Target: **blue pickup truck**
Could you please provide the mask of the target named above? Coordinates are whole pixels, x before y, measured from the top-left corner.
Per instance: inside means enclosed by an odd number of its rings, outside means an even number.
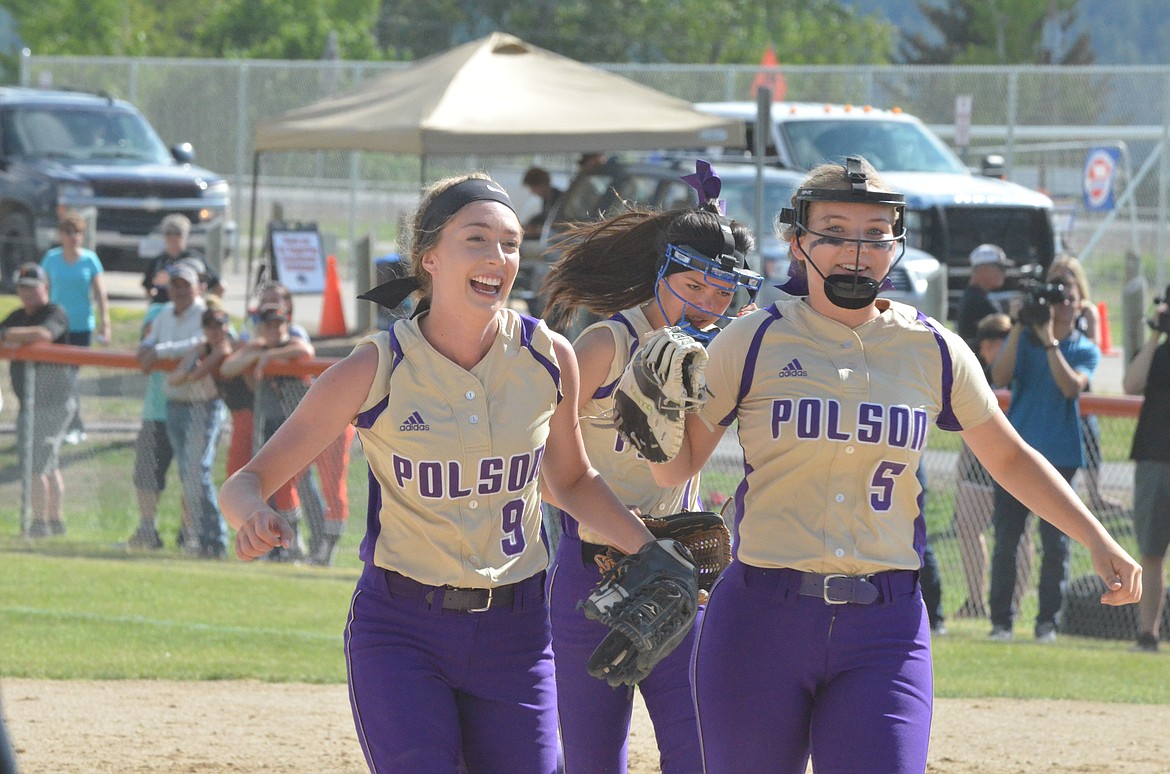
[[[191,246],[201,247],[209,226],[223,222],[227,245],[235,231],[228,219],[230,202],[228,182],[216,173],[193,165],[194,152],[187,143],[167,147],[143,115],[128,102],[101,95],[73,91],[0,87],[0,283],[8,287],[17,266],[23,261],[38,260],[57,238],[57,217],[62,209],[73,209],[94,220],[95,248],[106,270],[143,271],[148,252],[161,252],[161,239],[150,239],[165,215],[174,212],[185,214],[192,222]]]
[[[803,172],[825,161],[860,154],[870,161],[890,186],[906,195],[909,244],[935,257],[947,267],[949,311],[953,316],[970,275],[969,254],[977,245],[989,242],[1000,245],[1017,267],[1009,272],[1006,292],[1014,292],[1022,276],[1046,270],[1054,258],[1056,246],[1053,224],[1053,202],[1046,195],[1002,179],[972,173],[941,139],[915,117],[901,111],[844,105],[778,102],[771,109],[772,126],[764,151],[769,164]],[[757,108],[754,102],[697,103],[697,110],[745,121],[749,135],[746,148],[729,148],[723,152],[744,157],[754,145]]]

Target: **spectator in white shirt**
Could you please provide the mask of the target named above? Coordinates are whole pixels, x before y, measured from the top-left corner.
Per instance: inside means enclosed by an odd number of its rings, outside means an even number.
[[[186,505],[193,518],[199,555],[211,558],[222,558],[226,552],[226,525],[218,505],[216,491],[211,478],[211,470],[223,421],[224,411],[213,378],[209,376],[176,384],[167,383],[167,434],[177,460]],[[138,350],[138,359],[144,370],[150,370],[157,359],[181,359],[191,351],[206,344],[201,322],[206,305],[202,297],[204,288],[199,270],[194,264],[180,261],[170,267],[168,293],[170,300],[154,321]]]

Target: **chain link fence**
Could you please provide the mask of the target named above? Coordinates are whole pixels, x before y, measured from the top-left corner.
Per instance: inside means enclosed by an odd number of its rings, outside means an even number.
[[[83,348],[47,345],[34,348],[39,360],[24,361],[30,351],[5,348],[0,363],[0,501],[10,504],[3,532],[33,538],[58,536],[119,549],[173,549],[190,556],[219,557],[227,553],[231,537],[217,504],[217,490],[227,476],[245,463],[296,407],[321,363],[280,367],[292,375],[249,376],[210,400],[157,401],[168,372],[141,373],[135,366],[133,353],[87,353]],[[276,552],[274,559],[331,565],[349,518],[350,457],[355,435],[351,427],[272,498],[271,503],[298,529],[298,538],[288,552]],[[84,415],[84,433],[70,437],[69,426],[79,408]],[[64,364],[96,359],[122,361],[122,366]]]
[[[148,548],[199,555],[220,529],[217,515],[200,514],[200,450],[208,448],[211,479],[217,489],[229,471],[242,464],[294,409],[311,377],[330,361],[318,360],[311,366],[284,365],[280,374],[255,381],[247,393],[183,408],[194,443],[187,474],[180,475],[178,456],[168,444],[167,422],[142,421],[148,377],[135,369],[131,353],[103,355],[124,358],[125,367],[72,366],[43,361],[24,364],[24,378],[36,384],[35,401],[20,402],[12,392],[8,373],[2,373],[3,408],[0,412],[0,501],[15,506],[0,511],[0,529],[6,534],[36,535],[34,518],[44,506],[33,493],[45,483],[39,474],[60,477],[63,494],[60,505],[66,539],[119,551]],[[929,539],[939,566],[943,613],[948,619],[985,617],[989,553],[992,548],[990,481],[965,455],[956,435],[937,431],[930,436],[924,460],[927,488],[925,511]],[[273,497],[272,504],[299,526],[300,540],[282,559],[357,566],[356,543],[363,530],[359,523],[335,554],[351,513],[364,514],[367,506],[366,465],[350,431]],[[1083,499],[1130,552],[1136,552],[1131,513],[1133,470],[1128,454],[1136,419],[1137,401],[1086,397],[1083,409],[1100,411],[1097,466],[1079,471],[1073,483]],[[1098,601],[1102,589],[1091,568],[1087,551],[1074,543],[1062,631],[1089,636],[1132,640],[1136,633],[1136,609],[1102,607]],[[734,433],[724,439],[704,472],[703,500],[716,509],[733,493],[743,469]],[[1024,541],[1019,563],[1018,623],[1028,627],[1036,612],[1040,540]],[[62,443],[72,409],[72,386],[76,384],[89,438],[75,446]],[[160,543],[136,540],[143,510],[153,497]],[[4,360],[0,371],[6,372],[20,360]],[[21,350],[5,349],[3,357],[18,358]],[[217,436],[212,447],[200,447],[199,442]],[[1032,516],[1028,533],[1036,535],[1036,519]]]

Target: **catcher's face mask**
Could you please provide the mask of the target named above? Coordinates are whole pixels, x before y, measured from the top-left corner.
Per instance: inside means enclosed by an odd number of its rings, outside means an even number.
[[[778,220],[795,228],[796,234],[793,244],[808,265],[823,279],[826,297],[836,306],[847,309],[861,309],[873,303],[893,269],[905,254],[905,200],[902,194],[869,190],[867,176],[858,157],[850,157],[846,160],[845,169],[849,187],[844,189],[799,188],[793,197],[794,207],[781,210]],[[815,231],[808,226],[810,208],[813,202],[832,202],[888,206],[894,208],[893,234],[878,238],[851,238],[840,234]],[[825,275],[809,256],[809,251],[824,245],[839,248],[844,246],[853,251],[853,267],[848,271]],[[886,256],[898,251],[880,280],[862,276],[862,251]],[[800,238],[809,235],[807,250]]]
[[[680,294],[671,284],[669,276],[684,271],[700,271],[708,284],[734,293],[740,286],[746,290],[750,299],[754,300],[763,283],[763,277],[747,268],[744,255],[736,250],[730,223],[721,217],[722,246],[718,255],[711,257],[692,246],[668,244],[660,264],[655,291],[655,297],[660,311],[670,325],[677,325],[686,333],[706,345],[720,329],[713,326],[700,330],[691,318],[695,315],[694,310],[701,316],[728,320],[736,318],[734,314],[728,315],[726,306],[721,310],[703,308]],[[662,301],[662,287],[684,304],[678,320],[672,320],[665,310]]]

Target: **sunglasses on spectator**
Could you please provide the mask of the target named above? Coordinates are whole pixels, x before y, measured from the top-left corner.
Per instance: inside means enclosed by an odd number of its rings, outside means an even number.
[[[181,231],[172,229],[168,229],[164,231],[164,236],[181,236],[183,235]]]
[[[59,229],[61,233],[66,235],[85,234],[85,228],[78,228],[72,225],[62,225]]]

